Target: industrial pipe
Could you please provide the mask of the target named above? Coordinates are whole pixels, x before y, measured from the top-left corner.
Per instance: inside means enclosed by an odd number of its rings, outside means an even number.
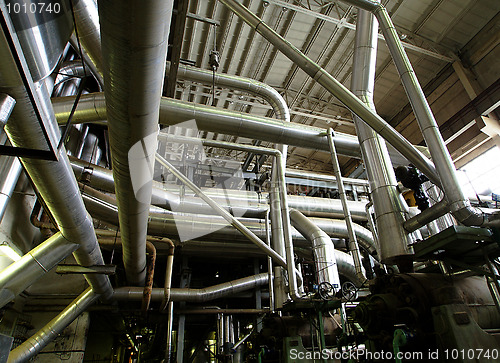
[[[104,265],[102,256],[96,239],[91,217],[88,215],[79,192],[77,183],[67,158],[65,148],[61,148],[56,154],[58,161],[53,161],[22,158],[21,162],[38,192],[43,199],[54,220],[65,239],[80,246],[74,253],[76,261],[83,266],[98,265]],[[24,80],[35,88],[31,95],[40,107],[36,112],[24,85],[6,37],[14,37],[16,32],[7,34],[1,32],[0,37],[0,48],[2,56],[0,60],[0,83],[5,91],[16,99],[17,103],[7,124],[5,130],[13,146],[29,149],[42,150],[47,149],[47,140],[59,140],[60,136],[59,132],[50,103],[48,92],[44,84],[40,83],[33,84],[28,76]],[[104,275],[84,275],[96,294],[101,294],[108,299],[112,293],[111,285],[108,277]],[[37,114],[47,120],[45,124],[45,134],[41,129]],[[8,13],[2,8],[2,16]]]
[[[374,208],[375,218],[375,226],[377,231],[381,263],[397,264],[407,264],[411,254],[409,246],[412,241],[408,233],[403,229],[402,224],[408,216],[408,207],[397,187],[396,177],[389,156],[385,141],[380,137],[357,116],[353,115],[355,125],[365,166],[370,184],[370,193]],[[376,67],[377,45],[377,22],[370,13],[360,10],[357,21],[351,85],[352,92],[369,107],[375,111],[373,98]]]
[[[168,313],[170,314],[170,309],[173,309],[171,305],[170,299],[171,291],[172,280],[173,270],[173,266],[175,247],[172,242],[168,251],[165,271],[164,294],[164,298],[160,307],[160,313],[168,309]]]
[[[228,227],[223,218],[216,216],[211,216],[190,214],[180,215],[165,211],[163,213],[151,212],[148,227],[148,235],[173,237],[177,236],[177,230],[181,229],[189,235],[205,236],[210,239],[219,239],[242,240],[243,236],[233,228]],[[95,190],[87,186],[83,190],[83,197],[86,205],[94,217],[110,224],[117,225],[118,221],[116,203],[113,197]],[[339,238],[348,238],[348,233],[345,221],[321,218],[310,218],[316,225],[332,237]],[[377,253],[371,233],[366,228],[354,223],[354,229],[362,248],[372,255],[376,255]],[[263,221],[258,219],[242,219],[243,224],[260,238],[265,240],[265,226]],[[300,234],[293,232],[292,236],[294,240],[300,241],[301,237]]]
[[[329,236],[301,213],[299,211],[291,209],[290,212],[291,221],[293,225],[311,244],[318,278],[317,280],[318,284],[325,282],[332,284],[336,292],[341,289],[339,274],[337,267],[337,263],[335,259],[335,247]]]
[[[438,183],[431,179],[434,184],[441,185],[451,212],[456,219],[465,225],[474,226],[486,226],[499,223],[500,216],[494,213],[489,214],[477,208],[472,207],[469,200],[465,195],[459,183],[454,165],[436,121],[412,66],[386,8],[380,3],[369,0],[342,0],[345,2],[372,12],[376,16],[379,23],[390,53],[397,70],[423,136],[435,165],[439,179]],[[419,166],[414,164],[421,170]]]
[[[240,292],[253,289],[256,287],[267,284],[268,280],[268,273],[263,273],[247,277],[205,288],[201,289],[183,288],[171,288],[171,301],[197,302],[199,303],[230,296]],[[134,287],[120,287],[115,290],[114,298],[119,301],[139,301],[142,297],[142,289]],[[164,288],[153,288],[152,301],[162,301],[164,298]]]
[[[90,287],[89,287],[59,314],[36,333],[16,348],[11,351],[7,361],[9,363],[18,363],[25,362],[36,355],[48,344],[52,341],[69,325],[84,312],[91,305],[98,299],[99,295],[94,293]]]
[[[66,240],[62,234],[59,232],[54,235],[27,253],[19,260],[14,262],[0,272],[0,308],[4,307],[6,304],[48,272],[62,260],[71,254],[78,248],[78,244]]]
[[[214,188],[202,189],[208,195],[221,204],[227,210],[231,209],[238,215],[254,218],[262,218],[268,211],[269,195],[265,193],[259,194],[251,191],[229,190]],[[189,195],[189,190],[182,194],[179,187],[175,185],[166,185],[153,180],[152,204],[159,207],[180,212],[202,214],[213,214],[213,210],[204,203]],[[287,199],[289,208],[297,209],[309,216],[339,218],[343,216],[342,206],[340,200],[325,198],[289,195]],[[114,192],[114,182],[111,170],[69,156],[71,164],[78,180],[93,187],[110,193]],[[348,201],[353,219],[360,221],[366,221],[365,202]],[[201,138],[196,140],[200,142]],[[225,205],[222,203],[230,203]]]
[[[338,99],[355,114],[357,115],[399,151],[403,155],[423,172],[436,184],[440,182],[434,166],[431,161],[427,158],[384,120],[360,100],[339,82],[318,65],[311,60],[254,14],[238,2],[234,0],[220,0],[239,17],[270,42],[276,47],[295,64],[330,92],[334,96]]]
[[[338,183],[338,190],[344,213],[344,218],[347,227],[349,239],[349,251],[353,258],[358,278],[363,281],[366,280],[362,270],[362,266],[361,257],[355,232],[354,231],[353,222],[348,205],[339,163],[337,154],[333,140],[333,129],[329,128],[327,132],[327,137],[329,141],[333,170]]]
[[[174,0],[161,1],[149,0],[104,1],[98,0],[98,7],[101,30],[101,36],[107,115],[110,146],[123,246],[123,259],[127,281],[133,285],[144,286],[146,271],[146,248],[147,222],[151,197],[154,156],[157,147],[156,137],[158,129],[159,105],[163,84],[169,32]]]
[[[325,129],[300,124],[286,123],[281,120],[221,109],[210,106],[200,105],[189,102],[162,97],[160,104],[160,115],[159,122],[163,125],[175,125],[181,122],[195,119],[199,130],[229,134],[259,140],[318,150],[328,151],[328,144],[321,134]],[[73,119],[73,123],[81,123],[105,121],[107,116],[104,93],[91,93],[82,96],[77,106]],[[337,149],[340,154],[357,158],[361,157],[357,138],[352,135],[337,133],[335,139]],[[59,97],[52,99],[54,111],[58,120],[63,124],[67,119],[76,98],[72,97]]]

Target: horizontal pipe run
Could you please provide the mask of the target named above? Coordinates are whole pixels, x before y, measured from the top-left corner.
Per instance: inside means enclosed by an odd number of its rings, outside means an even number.
[[[215,188],[204,188],[203,191],[226,209],[231,209],[237,215],[253,218],[263,218],[267,212],[269,198],[267,193],[260,194],[249,191],[227,190]],[[164,208],[178,212],[201,214],[213,214],[212,208],[188,191],[181,193],[179,186],[175,185],[165,185],[159,182],[153,181],[152,204]],[[298,210],[309,216],[336,218],[343,218],[342,206],[340,200],[336,199],[288,195],[288,206]],[[107,192],[114,193],[114,182],[111,170],[74,158],[70,157],[71,165],[78,180],[93,187]],[[353,219],[359,221],[366,221],[365,202],[348,201],[349,206]]]
[[[305,125],[289,123],[271,118],[254,116],[250,114],[225,110],[203,105],[162,97],[160,104],[160,115],[159,122],[163,125],[175,125],[183,121],[196,120],[196,124],[199,130],[235,135],[265,141],[318,150],[328,151],[328,144],[321,135],[324,130],[320,128]],[[107,120],[104,93],[91,93],[81,97],[72,120],[73,123],[99,122]],[[357,137],[347,134],[337,133],[335,139],[336,146],[340,154],[357,158],[361,157]],[[52,99],[54,110],[57,120],[63,124],[66,121],[74,101],[74,97],[60,97]]]
[[[64,238],[60,232],[58,232],[26,254],[19,260],[11,264],[0,272],[0,308],[4,306],[31,285],[53,268],[62,260],[67,257],[79,247],[78,244],[70,242]]]
[[[178,230],[181,229],[189,235],[204,236],[209,239],[240,240],[246,240],[241,234],[232,227],[228,227],[223,218],[218,216],[199,215],[191,214],[181,215],[165,211],[161,213],[152,212],[149,219],[148,234],[153,236],[178,238]],[[116,203],[112,196],[97,191],[89,187],[85,187],[83,191],[83,197],[87,207],[95,218],[114,225],[118,223]],[[348,238],[348,233],[345,221],[321,218],[310,218],[314,223],[332,237],[339,238]],[[359,240],[360,246],[372,255],[376,255],[377,251],[370,231],[358,224],[354,224],[354,230]],[[265,223],[259,219],[241,219],[242,223],[260,238],[265,240]],[[299,241],[304,239],[297,232],[292,231],[293,240]]]
[[[202,289],[182,288],[172,288],[170,298],[171,301],[196,302],[200,303],[230,296],[243,291],[250,290],[268,283],[268,273],[262,273],[260,274],[251,276],[216,285]],[[120,287],[115,290],[114,299],[120,301],[140,301],[142,298],[142,289],[134,287]],[[161,302],[164,298],[164,288],[153,288],[152,297],[152,301]]]

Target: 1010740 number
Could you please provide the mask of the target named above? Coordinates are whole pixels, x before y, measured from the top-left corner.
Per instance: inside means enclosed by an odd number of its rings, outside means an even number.
[[[10,3],[10,2],[6,4],[7,11],[11,14],[22,14],[20,13],[28,14],[32,14],[53,13],[57,14],[61,12],[61,4],[56,2],[52,3],[53,2],[44,3],[46,2],[31,3],[29,4],[25,3],[19,4],[21,3]]]

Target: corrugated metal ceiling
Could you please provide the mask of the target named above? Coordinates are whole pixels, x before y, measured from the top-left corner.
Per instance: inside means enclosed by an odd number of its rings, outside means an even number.
[[[220,72],[253,78],[267,83],[276,88],[285,98],[291,110],[292,121],[322,127],[332,127],[340,132],[355,134],[349,111],[266,41],[252,30],[217,0],[190,0],[189,12],[218,22],[215,45],[221,56]],[[500,0],[390,0],[384,1],[402,38],[413,47],[407,50],[421,84],[425,86],[452,58],[500,10]],[[295,1],[267,0],[242,0],[243,4],[260,17],[269,25],[348,87],[350,82],[354,37],[354,26],[357,12],[355,8],[338,2],[309,0]],[[398,113],[408,102],[384,42],[379,40],[375,89],[375,101],[378,113],[388,120]],[[208,58],[210,50],[214,49],[214,26],[188,17],[182,47],[181,58],[192,62],[198,67],[208,69]],[[270,106],[245,94],[218,89],[216,93],[216,106],[260,115],[271,116]],[[332,170],[326,154],[290,147],[288,167],[299,166],[304,169],[323,171]],[[207,104],[211,103],[212,97],[210,87],[180,80],[176,98]],[[210,137],[234,141],[236,139],[208,133]]]

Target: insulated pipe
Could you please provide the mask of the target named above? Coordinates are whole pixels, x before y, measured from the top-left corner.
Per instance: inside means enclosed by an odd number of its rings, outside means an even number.
[[[321,134],[325,129],[299,124],[289,123],[271,118],[255,116],[246,113],[230,111],[203,105],[162,97],[160,104],[160,125],[175,125],[181,122],[194,119],[199,130],[229,134],[264,141],[318,150],[329,151],[328,144]],[[100,93],[82,95],[73,118],[73,123],[81,123],[105,121],[107,117],[104,94]],[[352,135],[337,133],[335,139],[337,149],[340,154],[357,158],[361,157],[357,138]],[[52,100],[55,113],[58,121],[64,124],[74,103],[75,97],[59,97]]]
[[[148,231],[148,235],[169,237],[176,238],[178,229],[181,229],[189,235],[205,236],[209,239],[244,240],[242,234],[238,231],[224,223],[224,219],[218,216],[213,216],[189,214],[181,215],[165,211],[164,213],[151,212],[149,220]],[[118,221],[116,205],[116,202],[112,196],[96,191],[89,187],[83,188],[83,197],[87,207],[94,217],[110,224],[117,225]],[[345,221],[320,218],[310,218],[316,225],[332,237],[339,238],[348,238],[348,233]],[[376,255],[377,253],[371,232],[358,224],[354,224],[354,230],[362,248],[372,255]],[[242,219],[242,223],[261,239],[265,239],[265,225],[263,221],[258,219]],[[292,232],[293,240],[300,241],[301,237],[299,233]]]
[[[337,154],[333,140],[333,129],[329,128],[327,132],[327,136],[329,141],[333,168],[338,184],[338,189],[344,212],[344,218],[347,227],[349,239],[349,251],[353,258],[358,278],[362,281],[366,280],[362,270],[362,266],[361,257],[355,232],[354,231],[353,223],[347,201],[347,197],[345,191],[339,164]]]
[[[290,113],[285,100],[274,88],[262,82],[250,78],[233,75],[218,73],[213,74],[212,70],[206,70],[182,64],[178,68],[177,77],[181,79],[195,81],[207,84],[215,83],[218,86],[241,91],[249,93],[253,95],[259,96],[266,100],[271,106],[277,118],[286,122],[290,122]],[[167,73],[169,68],[169,63],[167,63]]]
[[[381,263],[406,263],[411,253],[409,246],[412,241],[402,225],[408,215],[408,208],[401,194],[398,190],[394,171],[388,153],[385,141],[381,138],[357,116],[354,114],[354,121],[370,185],[370,191],[375,213],[375,225],[378,235],[378,239]],[[369,107],[375,111],[373,97],[376,67],[377,43],[377,22],[369,12],[359,10],[357,21],[351,85],[352,92]]]
[[[76,38],[75,32],[69,41],[78,52],[79,50],[78,42],[81,45],[86,63],[91,69],[102,89],[104,85],[104,77],[103,64],[101,48],[101,38],[99,20],[99,15],[96,0],[80,0],[73,3],[73,7],[76,29],[78,33],[78,41]]]
[[[439,180],[434,165],[419,151],[400,134],[385,121],[334,78],[318,65],[307,57],[254,14],[238,2],[234,0],[220,0],[238,16],[277,48],[294,63],[325,88],[378,133],[399,151],[403,155],[429,177],[435,184],[439,184]]]
[[[409,232],[413,232],[431,222],[444,215],[449,212],[449,209],[447,201],[443,199],[434,205],[411,218],[405,221],[403,225],[405,229]]]
[[[255,218],[263,217],[267,213],[269,200],[266,193],[260,194],[248,191],[226,190],[215,188],[202,189],[208,195],[221,204],[229,202],[229,205],[224,205],[224,209],[231,209],[239,215]],[[181,212],[201,214],[212,214],[213,210],[204,203],[186,193],[181,195],[179,187],[171,185],[166,186],[159,182],[153,181],[152,204],[164,208]],[[339,218],[343,216],[342,206],[340,200],[336,199],[289,195],[287,199],[289,208],[297,209],[307,215],[334,218]],[[71,165],[78,180],[93,187],[110,193],[114,192],[114,182],[111,170],[80,160],[70,156]],[[354,220],[366,221],[365,202],[347,201]]]
[[[329,236],[301,213],[299,211],[291,209],[290,212],[291,221],[294,227],[311,243],[318,279],[318,284],[325,282],[332,284],[336,292],[341,289],[339,274],[335,257],[335,248]]]
[[[268,283],[268,273],[263,273],[254,275],[224,283],[201,289],[183,288],[171,288],[171,301],[197,302],[199,303],[230,296],[240,292],[250,290]],[[141,296],[142,290],[135,287],[122,287],[116,289],[114,297],[117,300],[133,301],[140,300]],[[164,297],[163,288],[153,288],[152,301],[162,301]]]
[[[174,257],[175,247],[172,242],[167,255],[167,258],[165,271],[164,294],[164,298],[160,308],[160,312],[162,312],[166,309],[171,308],[171,303],[170,299],[172,282],[173,268]],[[167,313],[170,314],[170,311]]]
[[[469,200],[465,195],[458,181],[454,165],[431,109],[426,99],[422,89],[387,10],[382,4],[368,0],[342,0],[346,2],[372,12],[377,18],[394,63],[398,72],[423,136],[436,167],[440,183],[430,180],[442,187],[451,212],[456,219],[465,225],[472,226],[490,225],[498,222],[498,215],[488,214],[477,208],[472,207]]]
[[[25,158],[21,159],[23,166],[45,203],[62,235],[69,241],[80,246],[74,253],[76,261],[83,266],[98,265],[104,264],[95,234],[91,218],[88,214],[82,200],[75,177],[71,169],[65,148],[61,146],[61,150],[57,153],[58,161],[41,160]],[[16,99],[17,104],[6,126],[5,130],[13,146],[32,149],[47,149],[47,138],[40,128],[40,124],[34,112],[33,106],[23,84],[15,61],[10,51],[5,34],[0,33],[0,48],[2,56],[0,60],[0,83],[5,91]],[[47,118],[46,131],[51,139],[59,140],[60,135],[50,103],[48,92],[43,84],[37,82],[35,94],[42,108],[38,110]],[[84,276],[95,292],[108,299],[113,291],[108,277],[104,275],[95,275],[89,274]]]
[[[90,287],[89,287],[67,307],[58,315],[48,323],[40,330],[16,348],[11,351],[7,363],[18,363],[25,362],[36,355],[48,344],[52,341],[69,325],[84,312],[91,305],[98,299],[99,295],[94,293]]]
[[[0,185],[0,223],[4,216],[9,202],[11,198],[22,171],[22,165],[17,157],[6,156],[2,156],[0,160],[0,174],[2,178]]]
[[[0,309],[28,287],[30,286],[78,248],[78,244],[70,242],[64,238],[60,232],[58,232],[24,255],[22,258],[0,271]]]
[[[173,0],[164,1],[146,0],[106,1],[98,0],[98,6],[100,22],[107,115],[110,145],[123,245],[123,259],[127,280],[132,285],[144,285],[146,270],[146,249],[147,221],[151,197],[154,156],[157,146],[156,137],[158,129],[159,105],[163,84],[169,32],[172,14]]]
[[[284,267],[288,266],[283,258],[273,250],[266,245],[265,243],[238,220],[221,207],[209,197],[190,180],[181,173],[166,160],[158,154],[155,155],[160,164],[166,168],[185,185],[187,186],[209,205],[228,222],[246,237],[255,244],[267,254],[273,258],[275,262]]]

